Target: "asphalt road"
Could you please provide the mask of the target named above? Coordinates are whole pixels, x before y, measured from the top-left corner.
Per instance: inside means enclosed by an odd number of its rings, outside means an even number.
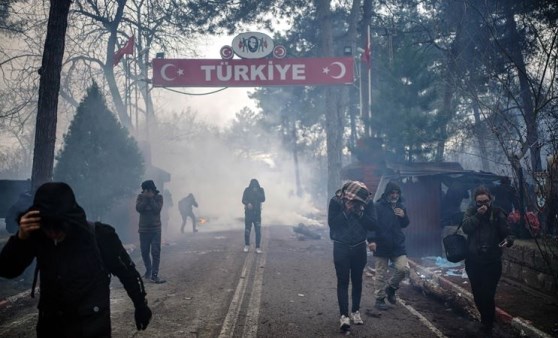
[[[154,314],[153,320],[146,331],[136,332],[132,304],[118,280],[113,278],[111,296],[113,337],[334,337],[343,335],[339,330],[339,313],[336,296],[336,281],[332,256],[332,244],[325,229],[321,240],[298,241],[290,226],[265,226],[263,230],[263,254],[256,254],[253,247],[249,253],[243,253],[243,225],[237,224],[218,229],[206,224],[198,233],[169,235],[163,249],[160,276],[169,282],[162,284],[146,284],[149,302]],[[399,290],[400,301],[387,311],[378,311],[373,306],[373,273],[366,269],[361,309],[365,325],[351,327],[351,335],[357,337],[473,337],[476,324],[443,304],[424,296],[407,283]],[[19,293],[6,304],[0,306],[0,337],[35,337],[36,300],[30,299],[27,292]],[[498,326],[495,337],[514,337],[514,333]],[[131,254],[143,274],[143,266],[137,248]]]

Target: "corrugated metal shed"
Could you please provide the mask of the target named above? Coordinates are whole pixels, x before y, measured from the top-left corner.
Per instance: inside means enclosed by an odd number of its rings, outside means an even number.
[[[401,187],[403,196],[410,220],[410,225],[405,230],[408,255],[412,257],[435,256],[440,256],[442,252],[441,235],[441,207],[444,189],[457,182],[467,190],[471,190],[482,184],[489,186],[498,181],[501,177],[492,173],[465,170],[457,163],[453,162],[431,163],[425,163],[400,164],[388,163],[386,170],[392,173],[382,175],[377,184],[375,178],[371,183],[378,188],[374,189],[375,193],[375,200],[379,199],[384,191],[386,186],[389,181],[397,182]],[[368,185],[363,174],[369,165],[353,165],[349,168],[344,168],[343,178],[363,181]]]

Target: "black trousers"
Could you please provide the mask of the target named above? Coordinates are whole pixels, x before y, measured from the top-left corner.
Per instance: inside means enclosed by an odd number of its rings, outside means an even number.
[[[337,278],[337,295],[340,312],[341,315],[349,316],[348,310],[349,306],[348,301],[348,295],[349,281],[352,285],[352,312],[356,312],[360,309],[360,305],[362,290],[362,281],[363,271],[367,262],[366,241],[354,246],[347,245],[338,242],[334,242],[333,254],[334,262]]]
[[[502,273],[502,265],[501,260],[490,261],[490,262],[466,260],[465,265],[466,271],[471,284],[471,288],[476,306],[481,316],[481,322],[485,327],[490,328],[492,327],[495,317],[495,297],[496,289]]]

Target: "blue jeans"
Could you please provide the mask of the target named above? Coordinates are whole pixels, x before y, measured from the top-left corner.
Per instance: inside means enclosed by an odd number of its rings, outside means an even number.
[[[145,274],[147,278],[151,278],[153,276],[157,276],[159,271],[160,258],[161,246],[161,234],[160,230],[155,232],[140,232],[140,245],[142,258],[145,266],[146,272]]]
[[[248,214],[245,214],[245,245],[249,247],[250,241],[250,237],[252,224],[254,225],[256,241],[256,248],[260,248],[261,238],[261,217],[259,214],[251,215],[247,213]]]

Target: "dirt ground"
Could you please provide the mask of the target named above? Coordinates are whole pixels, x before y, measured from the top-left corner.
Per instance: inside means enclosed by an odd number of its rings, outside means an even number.
[[[531,323],[536,328],[554,336],[558,336],[558,300],[549,295],[545,295],[535,290],[529,289],[523,285],[519,285],[509,280],[502,278],[499,283],[496,294],[496,305],[501,309],[513,317],[519,317]],[[453,283],[471,292],[470,284],[468,279],[462,275],[464,266],[453,268],[440,268],[444,277]],[[416,262],[423,266],[432,266],[432,262],[427,259],[417,258]]]
[[[113,279],[112,304],[114,321],[113,332],[115,337],[143,336],[148,337],[213,337],[217,336],[236,286],[233,282],[239,278],[245,254],[241,252],[241,229],[235,231],[206,233],[209,229],[202,228],[201,232],[195,235],[186,235],[164,246],[163,272],[169,283],[159,285],[147,284],[149,303],[156,314],[148,331],[137,333],[132,325],[133,312],[128,300],[117,280]],[[335,331],[338,319],[334,294],[335,281],[331,259],[332,246],[327,236],[327,229],[321,229],[322,240],[301,240],[292,232],[290,227],[269,227],[264,236],[269,239],[269,244],[264,247],[268,261],[263,282],[262,304],[258,336],[269,337],[292,327],[293,337],[322,336],[328,329],[327,324],[331,324],[331,332]],[[502,280],[497,291],[497,305],[510,314],[532,321],[534,326],[550,334],[558,335],[555,330],[558,320],[558,307],[555,303]],[[407,304],[416,309],[439,328],[446,337],[471,337],[470,332],[476,323],[446,304],[430,300],[408,283],[403,284],[398,295]],[[373,307],[373,275],[367,267],[364,282],[362,313],[367,323],[366,327],[354,328],[353,337],[385,337],[384,332],[393,332],[393,325],[410,326],[411,315],[399,304],[386,312],[380,312]],[[34,301],[29,297],[32,275],[31,270],[22,278],[15,280],[0,279],[0,300],[12,295],[23,294],[19,302],[27,303],[30,308],[22,317],[36,316]],[[465,289],[469,289],[468,278],[462,278],[459,272],[454,271],[455,276],[444,276]],[[500,326],[494,337],[519,337],[510,327]],[[16,308],[6,308],[2,318],[14,318]],[[134,260],[140,263],[139,253],[137,249],[131,254]],[[290,290],[294,295],[291,302],[286,298]],[[28,334],[34,335],[31,327]]]

